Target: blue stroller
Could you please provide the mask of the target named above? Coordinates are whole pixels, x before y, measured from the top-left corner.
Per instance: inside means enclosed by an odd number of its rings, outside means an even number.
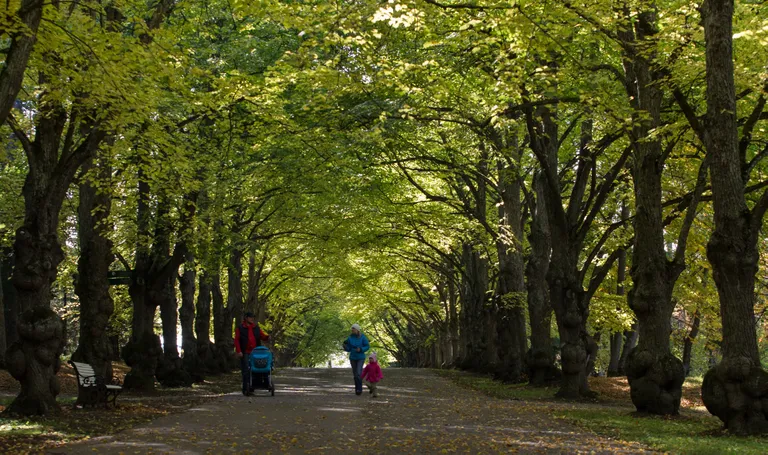
[[[268,390],[274,397],[275,388],[272,380],[273,362],[273,355],[267,347],[263,346],[257,346],[251,353],[249,359],[249,364],[251,376],[251,390]]]

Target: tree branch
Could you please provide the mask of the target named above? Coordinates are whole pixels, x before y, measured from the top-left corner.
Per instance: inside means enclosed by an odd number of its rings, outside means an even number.
[[[697,212],[698,205],[707,182],[707,175],[711,160],[712,154],[708,153],[700,164],[696,184],[689,203],[678,238],[677,246],[673,262],[681,272],[685,265],[685,253],[687,246],[688,236]]]
[[[26,155],[31,157],[33,152],[32,144],[29,138],[17,122],[14,116],[10,112],[7,117],[7,124],[9,125],[17,139],[19,140]]]

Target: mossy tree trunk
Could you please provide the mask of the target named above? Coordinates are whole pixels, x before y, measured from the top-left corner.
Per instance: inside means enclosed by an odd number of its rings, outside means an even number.
[[[519,383],[522,379],[524,361],[527,349],[527,336],[525,316],[525,269],[523,255],[523,213],[521,197],[520,172],[519,168],[521,156],[521,152],[516,135],[503,136],[492,135],[494,148],[502,153],[497,165],[500,202],[498,211],[499,223],[496,239],[499,268],[497,291],[498,325],[499,366],[496,373],[502,380]]]

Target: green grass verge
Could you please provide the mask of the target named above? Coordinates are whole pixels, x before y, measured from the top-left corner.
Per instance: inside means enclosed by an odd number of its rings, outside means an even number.
[[[506,384],[493,379],[492,377],[463,372],[456,370],[436,370],[438,374],[449,379],[460,386],[482,392],[487,395],[495,398],[519,400],[552,400],[558,388],[550,387],[530,387],[525,384]]]
[[[762,455],[768,453],[768,439],[764,437],[740,437],[728,435],[721,431],[722,425],[717,418],[705,416],[691,416],[668,418],[653,416],[637,416],[622,409],[564,409],[555,411],[555,417],[564,419],[596,433],[627,441],[639,442],[655,449],[681,455],[705,455],[728,454]]]
[[[594,433],[629,442],[637,442],[654,449],[680,455],[704,455],[729,454],[762,455],[768,453],[768,437],[740,437],[729,435],[721,430],[722,426],[719,420],[712,416],[696,413],[688,413],[684,416],[669,418],[650,416],[638,416],[629,412],[626,407],[613,409],[609,406],[604,405],[598,408],[587,404],[570,402],[566,403],[554,399],[557,388],[535,388],[522,384],[505,384],[486,376],[450,370],[439,370],[438,374],[451,380],[462,387],[478,391],[495,398],[521,400],[552,400],[552,416],[569,422]]]

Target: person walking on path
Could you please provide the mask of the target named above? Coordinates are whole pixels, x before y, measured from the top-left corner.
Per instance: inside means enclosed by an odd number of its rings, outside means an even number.
[[[366,358],[366,351],[368,351],[370,346],[367,337],[361,331],[359,324],[353,324],[351,328],[351,333],[345,341],[343,345],[344,351],[349,352],[349,356],[354,378],[356,396],[362,394],[362,380],[361,378],[363,366]]]
[[[377,391],[377,384],[384,378],[380,367],[377,361],[377,356],[375,352],[371,352],[369,356],[369,362],[363,370],[361,377],[364,381],[370,392],[375,399],[378,396]]]
[[[244,396],[251,396],[253,395],[249,365],[249,355],[254,348],[261,345],[261,342],[269,340],[269,335],[261,330],[258,324],[256,323],[254,314],[250,312],[246,312],[243,320],[236,330],[234,336],[234,342],[237,355],[240,359],[241,364],[242,382],[242,391]]]

